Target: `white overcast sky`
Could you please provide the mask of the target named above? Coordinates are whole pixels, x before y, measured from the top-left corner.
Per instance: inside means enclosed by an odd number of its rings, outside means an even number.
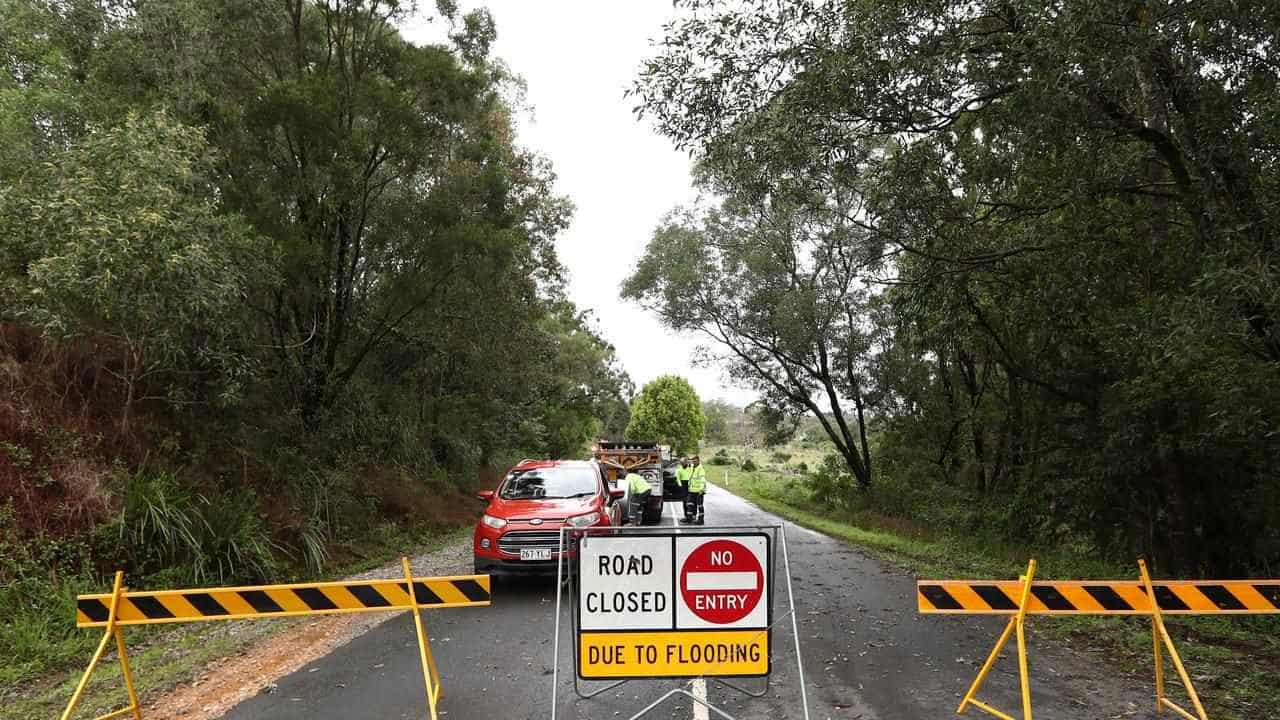
[[[690,360],[699,339],[675,336],[651,315],[618,297],[619,287],[641,255],[659,219],[674,206],[691,202],[696,196],[690,181],[690,159],[631,112],[636,99],[623,97],[643,62],[651,53],[650,39],[660,37],[662,26],[674,13],[670,0],[489,0],[485,2],[462,1],[462,11],[487,6],[497,22],[497,41],[492,51],[526,81],[528,111],[518,118],[519,143],[550,159],[558,176],[557,190],[577,206],[572,226],[558,239],[558,254],[570,272],[569,293],[578,307],[593,311],[598,331],[615,346],[622,364],[639,387],[661,374],[674,373],[688,378],[703,400],[720,398],[742,406],[756,398],[753,392],[729,385],[719,368],[695,367]],[[438,42],[444,30],[438,20],[430,25],[416,21],[403,29],[407,38],[417,43]]]

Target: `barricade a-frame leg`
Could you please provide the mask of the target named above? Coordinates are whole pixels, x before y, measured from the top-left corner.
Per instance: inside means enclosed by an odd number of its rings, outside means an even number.
[[[115,640],[120,663],[129,701],[128,707],[100,716],[96,720],[105,720],[130,715],[136,720],[141,720],[140,705],[138,700],[122,631],[117,624],[117,616],[123,589],[123,571],[118,571],[115,576],[112,594],[108,609],[108,620],[101,640],[87,668],[60,719],[69,720],[80,701],[91,677],[111,640]]]
[[[1157,708],[1158,713],[1168,708],[1187,720],[1208,720],[1207,715],[1173,642],[1163,622],[1163,616],[1144,560],[1139,559],[1138,563],[1143,584],[1152,609],[1151,613]],[[1163,661],[1161,647],[1162,643],[1167,648],[1174,667],[1196,712],[1194,715],[1175,703],[1166,696]]]
[[[1032,720],[1032,713],[1025,638],[1025,616],[1029,605],[1030,593],[1036,568],[1036,562],[1033,558],[1029,563],[1026,573],[1022,578],[1022,587],[1017,612],[1010,620],[957,710],[957,714],[962,714],[971,705],[1002,720],[1018,720],[1013,717],[976,698],[976,694],[1001,654],[1011,635],[1016,634],[1018,652],[1019,674],[1023,716],[1022,720]]]

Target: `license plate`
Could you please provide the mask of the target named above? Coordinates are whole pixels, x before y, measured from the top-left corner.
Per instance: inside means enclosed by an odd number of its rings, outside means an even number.
[[[520,549],[520,559],[524,561],[547,560],[552,559],[552,550],[548,549]]]

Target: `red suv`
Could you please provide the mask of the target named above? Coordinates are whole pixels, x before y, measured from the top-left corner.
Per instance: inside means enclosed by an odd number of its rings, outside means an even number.
[[[480,574],[552,574],[556,572],[561,527],[583,528],[602,525],[620,525],[626,511],[621,500],[626,490],[610,488],[598,463],[594,461],[542,460],[524,460],[511,469],[495,491],[482,491],[477,496],[489,503],[475,530],[473,544],[475,573]]]

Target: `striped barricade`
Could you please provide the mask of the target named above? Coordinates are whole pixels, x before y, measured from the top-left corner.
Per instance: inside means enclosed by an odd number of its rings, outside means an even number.
[[[1163,615],[1280,613],[1280,584],[1268,582],[1161,581],[1153,583],[1154,593]],[[1152,612],[1149,596],[1140,580],[1128,581],[1040,581],[1032,583],[1027,614],[1105,614],[1150,616]],[[1015,614],[1019,608],[1018,601],[1022,583],[1014,581],[930,581],[918,583],[918,612],[932,614]]]
[[[1144,561],[1139,560],[1140,579],[1112,581],[1034,581],[1036,563],[1032,559],[1025,574],[1017,581],[991,580],[925,580],[917,582],[917,604],[920,614],[982,614],[1011,616],[1009,622],[957,710],[961,714],[971,705],[1004,720],[1015,718],[974,697],[1011,636],[1016,632],[1023,720],[1031,720],[1032,714],[1027,669],[1024,624],[1026,615],[1123,615],[1151,617],[1158,710],[1169,709],[1189,720],[1209,720],[1162,619],[1166,615],[1226,614],[1231,615],[1280,614],[1280,580],[1192,581],[1151,581]],[[1170,700],[1165,692],[1162,644],[1167,650],[1197,714],[1193,714]]]
[[[377,580],[207,589],[127,592],[121,594],[115,622],[119,626],[255,618],[407,610],[417,606],[420,610],[490,604],[488,576],[414,578],[412,601],[403,581]],[[79,596],[77,607],[77,626],[82,627],[103,627],[109,622],[111,594]]]
[[[123,573],[117,573],[112,593],[83,595],[77,598],[77,627],[105,628],[102,640],[61,719],[68,720],[80,700],[89,679],[111,639],[115,638],[130,706],[97,718],[103,720],[127,715],[142,720],[123,637],[122,627],[168,623],[277,618],[282,617],[355,613],[413,611],[430,718],[437,720],[437,705],[441,693],[440,680],[419,610],[490,605],[492,587],[488,575],[413,578],[407,558],[402,558],[404,580],[373,580],[134,592],[123,589]]]

